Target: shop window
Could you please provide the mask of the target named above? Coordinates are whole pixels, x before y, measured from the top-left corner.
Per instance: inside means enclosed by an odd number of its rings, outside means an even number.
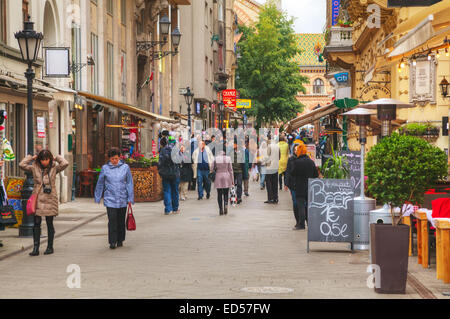
[[[0,110],[6,110],[8,118],[4,123],[5,128],[3,136],[10,142],[14,153],[17,160],[11,161],[6,161],[4,165],[4,176],[10,177],[13,176],[24,176],[24,172],[20,169],[18,165],[21,160],[25,157],[25,131],[23,130],[23,126],[17,124],[22,123],[25,119],[24,109],[24,105],[18,104],[14,104],[0,103]]]
[[[315,81],[314,79],[313,88],[313,94],[324,94],[324,81],[322,79],[318,78]]]
[[[33,128],[34,134],[34,138],[35,152],[36,154],[44,149],[48,149],[49,145],[49,127],[48,129],[49,116],[48,111],[38,110],[34,110],[33,114],[34,118]]]

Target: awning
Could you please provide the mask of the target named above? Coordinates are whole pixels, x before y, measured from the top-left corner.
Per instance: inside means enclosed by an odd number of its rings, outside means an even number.
[[[159,121],[176,122],[176,120],[160,115],[150,112],[141,109],[118,101],[113,100],[100,96],[85,92],[78,91],[78,95],[85,97],[89,101],[95,103],[100,104],[106,107],[115,107],[122,110],[135,115],[144,117]]]
[[[288,122],[286,126],[291,130],[294,130],[318,120],[322,118],[339,110],[341,110],[333,104],[329,104],[329,105],[324,106],[302,115]]]

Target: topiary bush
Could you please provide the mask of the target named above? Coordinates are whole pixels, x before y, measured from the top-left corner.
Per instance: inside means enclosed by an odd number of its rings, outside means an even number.
[[[386,203],[391,205],[391,214],[394,225],[398,224],[401,219],[395,220],[393,212],[394,207],[402,207],[405,202],[413,202],[419,205],[423,203],[425,191],[431,187],[435,182],[447,176],[447,157],[446,153],[422,139],[413,136],[401,135],[397,133],[393,133],[390,137],[386,137],[379,143],[373,147],[367,155],[365,172],[368,177],[367,183],[369,192],[376,198],[379,203]]]

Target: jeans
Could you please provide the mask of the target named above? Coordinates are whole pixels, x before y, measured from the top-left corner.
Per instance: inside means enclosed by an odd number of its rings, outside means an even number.
[[[265,182],[266,174],[260,173],[260,187],[263,188],[265,184]]]
[[[107,207],[108,223],[108,240],[110,245],[112,245],[123,242],[125,239],[126,230],[125,227],[125,223],[126,213],[127,207],[119,208],[115,208]]]
[[[175,179],[162,179],[164,198],[165,214],[169,213],[173,211],[178,211],[179,205],[179,185],[180,179],[179,178]]]
[[[224,188],[222,189],[217,189],[218,196],[217,197],[219,208],[221,210],[222,210],[224,206],[228,205],[228,202],[229,188]]]
[[[236,192],[237,198],[238,200],[242,198],[242,181],[243,173],[235,173],[234,176],[234,182],[236,186]]]
[[[203,190],[204,186],[207,194],[207,195],[210,194],[211,186],[211,181],[210,181],[208,176],[209,174],[209,170],[198,170],[197,176],[197,180],[198,194],[199,198],[203,198]]]
[[[299,226],[299,222],[300,222],[298,214],[298,205],[296,197],[295,190],[290,190],[292,200],[293,204],[293,211],[296,222],[296,226]]]

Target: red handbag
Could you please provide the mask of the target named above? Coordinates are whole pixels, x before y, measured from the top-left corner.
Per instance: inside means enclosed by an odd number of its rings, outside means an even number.
[[[128,209],[126,221],[127,229],[129,231],[135,231],[136,229],[136,224],[135,219],[134,217],[132,207],[130,202],[128,205]]]

